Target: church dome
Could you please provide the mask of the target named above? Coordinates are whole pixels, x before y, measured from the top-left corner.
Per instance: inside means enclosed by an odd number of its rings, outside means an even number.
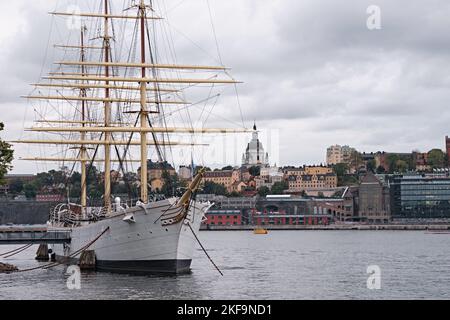
[[[252,140],[248,143],[245,154],[243,155],[242,164],[244,166],[250,167],[253,166],[264,166],[268,165],[268,154],[264,150],[263,144],[259,141],[257,127],[255,122],[253,127]]]

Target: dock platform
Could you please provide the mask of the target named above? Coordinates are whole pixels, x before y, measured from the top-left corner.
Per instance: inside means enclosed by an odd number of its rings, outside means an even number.
[[[70,231],[64,230],[47,230],[47,228],[23,227],[8,227],[0,226],[0,245],[23,244],[55,244],[70,243],[71,239],[71,235]]]

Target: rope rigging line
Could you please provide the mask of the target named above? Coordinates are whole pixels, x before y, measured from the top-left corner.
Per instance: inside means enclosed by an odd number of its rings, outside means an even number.
[[[81,248],[70,255],[66,257],[64,257],[62,262],[53,262],[45,265],[32,268],[15,271],[16,273],[20,273],[32,271],[40,269],[48,269],[63,264],[68,261],[69,258],[73,258],[85,251],[90,247],[103,236],[106,232],[110,230],[110,227],[107,227],[105,230],[100,233],[97,237]]]
[[[213,20],[211,7],[209,1],[210,0],[206,0],[206,1],[208,8],[210,20],[211,25],[215,41],[218,57],[221,64],[223,67],[223,63],[220,50],[215,27]]]
[[[147,38],[151,63],[154,64],[156,63],[153,53],[153,48],[151,44],[150,34],[149,27],[147,19],[145,22]],[[161,152],[161,146],[159,145],[156,133],[152,132],[152,136],[154,141],[159,160],[162,162],[166,160],[165,153]],[[162,99],[160,92],[160,88],[158,83],[154,83],[155,95],[157,108],[160,113],[162,109],[162,113],[164,116],[164,108],[160,109],[160,103],[157,101],[161,101]],[[157,79],[157,70],[153,66],[152,73],[154,78]],[[150,127],[153,128],[153,124],[151,122],[150,117],[147,116],[147,120]],[[165,144],[164,134],[163,136],[163,144]],[[168,142],[170,142],[170,138],[169,140]]]
[[[222,272],[212,259],[203,245],[199,239],[191,225],[190,221],[187,221],[187,224],[189,227],[196,240],[207,257],[212,264],[215,268],[221,275],[221,276],[225,276],[224,275]],[[186,212],[189,212],[190,208],[191,208],[196,196],[197,192],[198,191],[196,191],[191,194],[191,195],[188,206],[187,207]],[[195,207],[194,205],[194,209],[195,211]]]
[[[7,252],[3,253],[0,254],[0,257],[5,256],[5,258],[9,257],[7,255],[14,253],[14,255],[17,254],[13,252],[20,251],[18,252],[24,251],[21,249],[25,248],[24,250],[31,246],[33,244],[27,244],[18,248],[16,248]]]
[[[206,250],[197,236],[195,232],[192,227],[190,222],[187,223],[187,224],[192,232],[195,238],[203,251],[209,260],[213,265],[217,271],[222,275],[220,276],[224,276],[224,275],[217,265],[214,262]]]
[[[4,256],[4,258],[9,258],[18,254],[26,250],[32,246],[34,244],[29,244],[25,246],[15,252],[8,255]]]
[[[160,24],[162,31],[166,38],[168,43],[168,49],[169,53],[175,64],[178,64],[178,60],[175,48],[175,44],[172,32],[171,32],[170,28],[167,27],[166,24],[162,23],[163,24]],[[194,128],[190,113],[188,109],[186,109],[186,116],[187,116],[190,127],[192,129]],[[163,0],[162,4],[163,8],[164,6],[165,14],[167,17],[166,19],[168,19],[168,13],[167,7],[165,2]],[[179,71],[175,71],[176,75],[178,79],[182,79],[181,72]],[[184,89],[180,90],[183,101],[184,100],[186,100],[186,95],[185,97]],[[180,111],[179,117],[180,116],[182,123],[186,122],[184,119],[184,117]],[[195,143],[194,138],[192,138],[192,142]]]

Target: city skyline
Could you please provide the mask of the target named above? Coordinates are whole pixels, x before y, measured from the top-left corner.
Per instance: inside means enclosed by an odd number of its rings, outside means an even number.
[[[279,166],[325,163],[325,149],[333,144],[351,145],[361,152],[382,151],[394,152],[427,151],[434,148],[444,149],[442,137],[449,134],[445,120],[449,114],[444,103],[449,99],[446,58],[450,55],[445,35],[449,25],[442,8],[449,5],[442,1],[426,4],[419,1],[399,1],[394,5],[385,0],[377,3],[381,10],[382,26],[381,30],[368,30],[366,25],[368,1],[361,1],[356,5],[323,0],[319,6],[316,1],[236,1],[214,2],[210,4],[220,51],[224,64],[233,68],[233,75],[245,83],[239,86],[240,102],[246,127],[251,128],[255,119],[262,130],[275,129],[279,131]],[[7,128],[1,137],[8,140],[17,139],[34,114],[26,101],[18,97],[31,91],[28,84],[37,81],[42,70],[47,71],[51,64],[52,46],[46,52],[50,20],[45,12],[55,10],[55,1],[20,1],[0,5],[2,13],[0,39],[4,45],[0,52],[2,83],[7,85],[0,86],[1,108],[10,111],[1,117]],[[176,29],[184,29],[176,38],[179,55],[187,60],[217,60],[217,51],[214,37],[209,28],[199,28],[210,24],[208,6],[188,1],[183,3],[168,3],[169,19]],[[37,171],[36,166],[15,160],[13,172],[33,173]],[[196,11],[202,12],[197,22],[191,26],[187,23],[187,16]],[[25,146],[16,146],[16,158],[27,155]],[[241,122],[241,117],[237,113],[226,116],[234,122]],[[234,98],[230,92],[222,101],[223,106]],[[237,147],[236,164],[239,164],[242,148]],[[186,160],[176,164],[189,164],[189,156],[185,155]],[[228,19],[232,14],[235,22],[230,25]],[[192,43],[202,43],[202,51]],[[219,119],[213,119],[210,124],[220,124]],[[182,42],[186,35],[191,41]]]

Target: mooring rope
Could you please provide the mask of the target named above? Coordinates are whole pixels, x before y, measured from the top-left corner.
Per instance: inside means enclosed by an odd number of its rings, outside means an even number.
[[[4,256],[4,258],[8,258],[14,256],[23,251],[29,248],[35,244],[31,243],[29,244],[27,244],[18,248],[16,248],[10,251],[0,254],[0,257]],[[39,239],[43,239],[45,236],[45,234],[39,238]]]
[[[21,272],[19,273],[31,271],[39,269],[47,269],[63,264],[70,258],[72,258],[85,251],[104,235],[110,228],[111,227],[107,227],[103,232],[99,234],[96,238],[84,246],[67,257],[64,257],[63,260],[65,262],[53,262],[45,265],[32,268],[15,271],[16,273]]]
[[[32,246],[33,246],[33,244],[29,244],[25,246],[20,248],[14,252],[10,254],[4,256],[4,258],[9,258],[18,254],[26,250]]]
[[[10,251],[3,253],[0,254],[0,257],[8,255],[13,253],[17,251],[21,251],[23,248],[27,248],[33,245],[31,244],[27,244],[18,248],[16,248]]]
[[[203,251],[213,265],[222,276],[224,276],[222,272],[214,262],[200,241],[192,227],[189,221],[187,224],[192,232],[195,238],[201,247]]]

